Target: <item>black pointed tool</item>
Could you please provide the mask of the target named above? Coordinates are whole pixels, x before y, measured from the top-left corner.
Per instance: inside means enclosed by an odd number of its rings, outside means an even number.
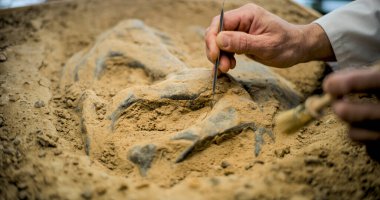
[[[212,99],[213,99],[212,101],[214,102],[215,89],[216,89],[217,74],[218,68],[220,63],[221,51],[220,52],[214,66],[214,74],[212,86],[212,95],[213,95]],[[223,29],[224,12],[224,0],[223,3],[220,16],[220,20],[219,29],[218,33],[222,31]]]

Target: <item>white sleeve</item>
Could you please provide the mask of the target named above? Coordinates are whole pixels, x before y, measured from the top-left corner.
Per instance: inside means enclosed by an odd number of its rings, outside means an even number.
[[[356,0],[316,20],[315,23],[319,24],[325,31],[329,39],[338,62],[339,67],[357,67],[370,64],[380,59],[380,0]]]

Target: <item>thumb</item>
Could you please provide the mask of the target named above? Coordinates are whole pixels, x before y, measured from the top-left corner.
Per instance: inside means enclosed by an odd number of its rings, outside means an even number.
[[[256,36],[251,35],[243,32],[233,31],[222,31],[224,32],[219,33],[216,39],[217,44],[220,49],[227,52],[231,52],[241,54],[255,54],[255,53],[258,49]]]

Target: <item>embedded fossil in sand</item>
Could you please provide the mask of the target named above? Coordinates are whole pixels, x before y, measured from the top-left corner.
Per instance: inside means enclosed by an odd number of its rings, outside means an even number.
[[[174,105],[174,107],[182,108],[189,112],[195,112],[201,109],[211,108],[211,71],[199,68],[189,68],[169,51],[167,47],[170,43],[170,38],[153,29],[146,26],[140,20],[128,20],[120,23],[112,29],[102,34],[92,47],[76,54],[69,60],[64,69],[61,84],[61,89],[69,94],[74,93],[81,120],[82,129],[86,152],[89,155],[97,157],[101,154],[99,150],[105,143],[98,138],[100,134],[109,135],[124,131],[122,121],[135,116],[135,111],[144,112],[152,112],[164,106]],[[141,140],[129,149],[128,159],[139,167],[141,175],[145,176],[161,148],[170,145],[174,141],[188,141],[181,152],[175,152],[174,158],[175,162],[180,162],[197,152],[209,147],[213,143],[219,143],[229,138],[237,135],[246,129],[251,129],[256,135],[255,155],[259,155],[265,134],[274,141],[274,135],[272,131],[272,124],[262,124],[263,119],[272,119],[278,107],[287,107],[295,105],[299,102],[300,96],[293,88],[291,84],[264,66],[251,61],[239,60],[239,66],[228,75],[224,75],[218,79],[216,95],[216,104],[194,123],[190,126],[166,135],[162,140],[151,141]],[[128,86],[107,98],[96,93],[100,86],[107,89],[107,83],[101,83],[103,77],[108,73],[108,66],[116,66],[125,69],[140,69],[150,79],[156,81],[152,84]]]

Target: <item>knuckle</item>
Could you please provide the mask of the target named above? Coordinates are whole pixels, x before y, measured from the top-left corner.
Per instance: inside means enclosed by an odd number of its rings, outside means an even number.
[[[249,50],[248,44],[248,40],[246,36],[247,35],[242,34],[239,36],[238,47],[238,53],[243,53],[247,52],[248,48]]]
[[[244,8],[253,9],[257,8],[257,5],[253,3],[249,3],[243,6]]]
[[[335,111],[337,115],[343,118],[348,118],[350,115],[350,108],[347,104],[343,103],[337,103],[339,104],[335,105]]]
[[[250,14],[251,13],[253,13],[251,12],[258,14],[260,13],[261,14],[263,10],[263,8],[259,6],[254,3],[249,3],[247,4],[246,4],[244,8],[248,10]]]

